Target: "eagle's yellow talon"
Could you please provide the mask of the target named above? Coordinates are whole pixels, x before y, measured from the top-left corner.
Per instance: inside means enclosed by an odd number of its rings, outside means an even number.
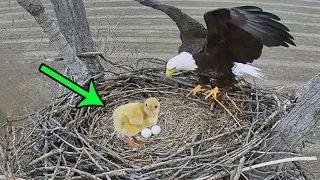
[[[217,94],[221,91],[219,91],[218,87],[215,87],[215,88],[209,91],[207,92],[209,92],[205,98],[205,100],[209,98],[211,96],[213,96],[216,101],[217,97]]]
[[[190,91],[189,96],[191,93],[194,97],[198,92],[203,92],[206,90],[202,88],[201,85],[197,85],[195,88]]]

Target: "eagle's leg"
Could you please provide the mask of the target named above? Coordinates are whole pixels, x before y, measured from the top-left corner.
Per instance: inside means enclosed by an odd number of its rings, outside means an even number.
[[[206,76],[200,75],[199,76],[199,86],[198,84],[195,88],[190,91],[189,96],[191,93],[194,97],[198,92],[203,92],[203,93],[207,90],[203,88],[202,87],[206,84],[210,83],[210,78]]]
[[[200,84],[198,85],[190,91],[189,96],[191,93],[194,97],[198,92],[205,92],[205,88],[204,90]]]
[[[214,89],[207,91],[208,93],[205,98],[205,100],[212,96],[216,101],[217,99],[217,94],[220,92],[218,87],[215,87]]]
[[[217,94],[220,92],[218,87],[216,87],[213,89],[208,91],[208,93],[206,97],[204,98],[207,99],[211,96],[213,97],[215,101],[227,111],[229,112],[230,110],[221,103],[217,98]]]
[[[214,99],[214,100],[228,112],[232,112],[227,108],[218,100],[217,95],[219,93],[220,93],[218,86],[227,87],[231,85],[235,82],[234,76],[233,76],[232,72],[230,72],[219,78],[215,83],[215,88],[209,91],[205,98],[206,99],[208,99],[211,95]],[[229,90],[227,89],[229,88],[223,90],[225,91],[221,92],[224,93]]]

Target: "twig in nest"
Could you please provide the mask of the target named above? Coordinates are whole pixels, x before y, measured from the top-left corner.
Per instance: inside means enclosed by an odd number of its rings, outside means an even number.
[[[189,147],[192,146],[204,143],[209,141],[213,141],[219,138],[230,135],[239,131],[243,130],[245,127],[243,126],[241,127],[239,127],[233,130],[220,134],[216,135],[216,136],[205,139],[200,140],[196,142],[188,143],[184,146],[179,148],[175,153],[163,159],[160,159],[161,161],[170,159],[175,156],[182,152]]]
[[[299,161],[310,161],[317,160],[317,158],[315,157],[291,157],[293,158],[288,158],[271,161],[258,164],[247,167],[244,167],[241,171],[243,172],[248,171],[250,170],[259,168],[276,164],[288,162]],[[198,180],[208,179],[209,180],[214,180],[222,178],[228,175],[230,173],[223,171],[214,175],[212,175],[197,179]],[[235,172],[235,170],[234,169],[231,173],[231,174]]]
[[[104,171],[104,167],[103,169],[99,164],[91,155],[84,147],[83,150],[88,156],[95,165],[102,171]],[[109,171],[109,168],[108,169]]]
[[[77,161],[74,166],[70,169],[69,168],[66,175],[66,179],[69,179],[71,175],[72,173],[73,175],[73,171],[71,172],[72,169],[76,169],[82,158],[83,152],[79,155],[79,156]]]
[[[49,152],[41,156],[29,163],[30,167],[31,166],[39,162],[39,161],[43,161],[42,160],[56,154],[60,154],[64,151],[61,149],[54,149]]]
[[[317,160],[317,157],[313,156],[314,157],[295,157],[282,159],[266,162],[250,166],[251,167],[246,167],[242,169],[242,172],[252,170],[252,169],[256,169],[258,168],[272,165],[277,164],[288,162],[299,161],[313,161]]]
[[[99,177],[106,175],[109,175],[110,177],[120,173],[121,174],[128,172],[138,172],[145,171],[157,168],[157,167],[175,163],[190,160],[199,159],[211,157],[213,157],[217,154],[205,154],[203,155],[191,156],[183,158],[174,159],[161,162],[149,165],[136,169],[127,168],[125,169],[120,169],[112,171],[111,171],[97,175]]]
[[[227,93],[225,93],[225,95],[227,98],[239,112],[242,113],[242,111],[233,100],[229,97]]]
[[[60,164],[62,157],[62,155],[60,155],[58,161],[56,165],[56,169],[55,167],[52,177],[51,176],[50,180],[54,180],[55,176],[56,177]]]
[[[234,115],[233,114],[230,110],[223,105],[220,101],[215,98],[214,99],[220,106],[224,108],[227,112],[240,127],[242,125],[239,123],[239,119]]]
[[[238,180],[240,177],[241,173],[243,169],[244,163],[246,159],[247,158],[243,156],[240,160],[239,162],[239,166],[237,167],[236,172],[235,170],[233,174],[232,172],[230,179],[234,180]]]
[[[94,150],[86,140],[84,140],[84,138],[75,130],[76,133],[79,139],[86,144],[87,147],[99,157],[105,161],[109,163],[118,168],[120,168],[120,166],[112,162],[105,158],[100,154]]]
[[[84,177],[96,180],[101,180],[100,178],[93,175],[84,171],[83,171],[73,168],[63,166],[59,166],[58,169],[63,170],[68,170],[73,171],[79,174],[83,177]],[[56,170],[54,169],[57,167],[53,166],[49,166],[47,167],[37,168],[28,172],[27,175],[30,175],[35,174],[40,172],[44,172]]]
[[[277,103],[277,107],[280,108],[281,107],[281,103],[278,97],[274,94],[272,94],[272,96],[276,102]]]

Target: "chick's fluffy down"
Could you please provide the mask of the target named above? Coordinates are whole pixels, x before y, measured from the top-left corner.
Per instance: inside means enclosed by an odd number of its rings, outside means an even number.
[[[156,124],[158,120],[158,115],[160,111],[160,105],[159,101],[155,98],[149,98],[143,103],[129,103],[121,106],[116,109],[113,114],[114,124],[115,129],[122,134],[129,136],[133,136],[137,134],[142,131],[143,128],[149,127]]]

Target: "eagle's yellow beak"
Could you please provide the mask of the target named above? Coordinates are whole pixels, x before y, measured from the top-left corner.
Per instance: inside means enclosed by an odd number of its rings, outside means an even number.
[[[174,70],[175,69],[166,69],[166,77],[169,77],[173,74]]]

